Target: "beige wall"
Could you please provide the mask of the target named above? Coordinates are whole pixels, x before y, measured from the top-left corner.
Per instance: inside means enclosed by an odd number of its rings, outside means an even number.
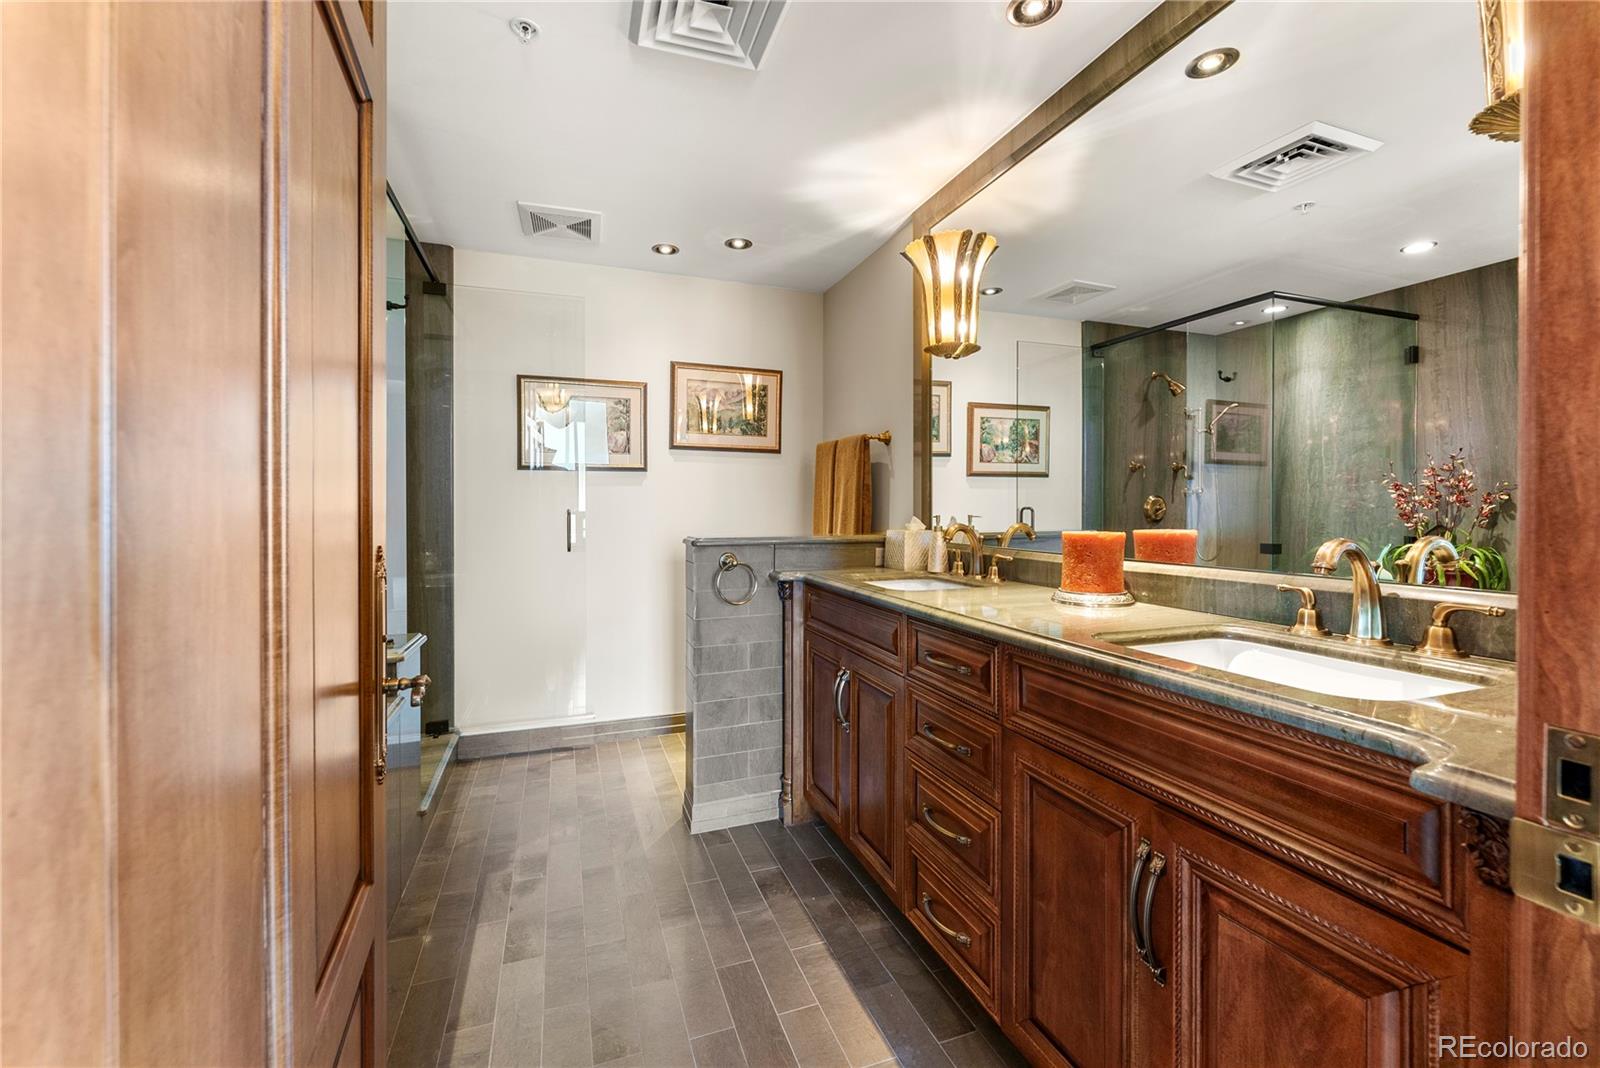
[[[912,270],[898,252],[910,241],[910,227],[906,226],[824,294],[823,436],[829,438],[891,430],[894,439],[888,448],[874,444],[874,530],[903,524],[911,515],[915,474],[912,457],[912,326],[910,309]]]

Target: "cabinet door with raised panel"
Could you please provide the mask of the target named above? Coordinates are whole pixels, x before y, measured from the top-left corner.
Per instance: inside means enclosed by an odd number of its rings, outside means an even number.
[[[844,652],[830,641],[809,636],[805,642],[803,683],[806,750],[804,773],[804,790],[807,801],[841,837],[847,835],[843,820],[845,758],[843,724],[845,720],[846,694],[842,691],[847,682],[843,664]]]
[[[1138,960],[1129,897],[1149,879],[1155,804],[1065,757],[1009,733],[1004,742],[1004,868],[1009,880],[1003,892],[1001,1008],[1003,1028],[1034,1064],[1096,1068],[1155,1062],[1146,1054],[1144,1031],[1131,1026],[1141,1008],[1143,987],[1153,985]]]
[[[848,801],[846,807],[847,837],[858,856],[891,894],[897,892],[903,822],[901,782],[905,691],[902,679],[851,655],[847,659],[847,701]]]
[[[1168,849],[1168,882],[1156,902],[1163,915],[1153,934],[1154,951],[1171,965],[1170,990],[1176,1013],[1176,1056],[1161,1061],[1190,1066],[1295,1065],[1299,1068],[1349,1068],[1437,1063],[1430,1036],[1462,1033],[1466,1028],[1468,955],[1234,840],[1168,811],[1161,815],[1162,847]]]

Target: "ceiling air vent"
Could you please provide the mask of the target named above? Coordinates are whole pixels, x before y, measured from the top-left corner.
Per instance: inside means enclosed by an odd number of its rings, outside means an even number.
[[[633,0],[629,36],[638,45],[753,70],[758,68],[785,9],[787,0]]]
[[[1296,184],[1381,148],[1383,142],[1320,122],[1313,122],[1279,138],[1211,172],[1212,177],[1235,182],[1260,190],[1274,192]]]
[[[580,244],[598,244],[600,239],[602,215],[597,212],[532,204],[527,202],[518,202],[519,221],[524,234],[540,240],[551,240]]]
[[[1117,286],[1095,283],[1082,280],[1073,280],[1065,286],[1045,295],[1043,299],[1073,305],[1082,303],[1104,293],[1113,291]]]

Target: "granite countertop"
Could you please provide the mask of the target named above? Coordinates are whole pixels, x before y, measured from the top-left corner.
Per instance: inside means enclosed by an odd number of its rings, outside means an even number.
[[[1342,652],[1327,639],[1292,639],[1281,626],[1146,603],[1115,609],[1079,609],[1052,602],[1050,588],[1017,582],[997,586],[971,585],[959,590],[897,591],[867,585],[875,579],[945,577],[877,569],[776,572],[773,578],[806,582],[954,629],[963,630],[1091,668],[1389,754],[1414,764],[1411,783],[1420,792],[1506,819],[1513,814],[1515,791],[1516,673],[1512,663],[1475,657],[1460,662],[1425,659],[1405,649],[1352,651],[1351,659],[1476,683],[1480,688],[1420,701],[1380,701],[1336,697],[1244,677],[1133,649],[1108,639],[1153,640],[1146,632],[1178,632],[1225,627],[1231,633],[1311,652]]]

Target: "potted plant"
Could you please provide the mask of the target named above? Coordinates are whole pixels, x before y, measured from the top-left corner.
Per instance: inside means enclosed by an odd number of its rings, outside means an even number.
[[[1445,586],[1453,572],[1458,585],[1490,590],[1509,590],[1511,578],[1504,537],[1495,530],[1502,518],[1515,518],[1514,484],[1497,481],[1490,490],[1481,490],[1463,449],[1450,452],[1443,463],[1435,463],[1431,455],[1416,481],[1404,482],[1391,470],[1385,486],[1407,536],[1381,550],[1378,561],[1383,577],[1393,579],[1398,561],[1413,540],[1428,535],[1443,535],[1457,548],[1458,564],[1438,570],[1426,561],[1423,582]]]

